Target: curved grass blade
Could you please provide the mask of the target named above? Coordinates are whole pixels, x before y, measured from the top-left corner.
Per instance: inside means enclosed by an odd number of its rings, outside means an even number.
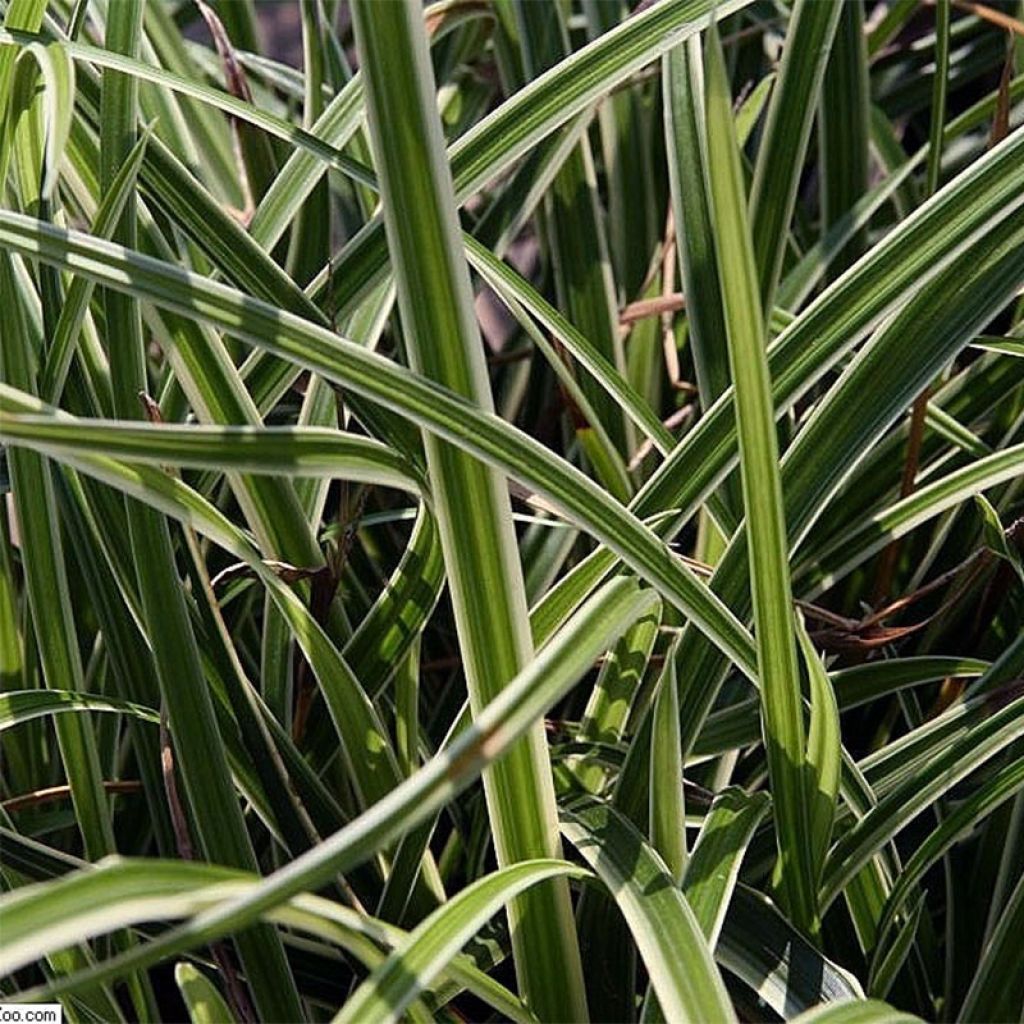
[[[18,55],[16,47],[8,44],[0,44],[0,113],[4,118],[3,131],[0,131],[0,182],[7,182],[9,162],[11,151],[11,139],[7,123],[7,115]],[[38,30],[45,14],[47,5],[46,0],[12,0],[6,6],[4,20],[4,30],[16,29],[32,32]]]
[[[949,678],[972,679],[982,675],[989,667],[990,663],[977,659],[936,656],[921,656],[886,660],[833,671],[830,676],[840,711],[845,711],[906,688]],[[755,743],[760,739],[757,701],[754,697],[710,713],[695,743],[694,755],[707,756]]]
[[[33,43],[25,49],[25,57],[30,56],[38,65],[44,92],[44,123],[46,133],[41,190],[41,198],[46,202],[52,198],[60,171],[60,167],[70,130],[70,124],[74,109],[74,94],[75,82],[74,67],[58,44]]]
[[[55,995],[65,988],[118,976],[133,968],[182,952],[249,925],[299,893],[317,888],[372,856],[375,852],[428,818],[479,775],[486,765],[502,755],[545,710],[569,691],[597,658],[634,620],[649,611],[656,596],[640,591],[634,582],[619,579],[599,590],[576,614],[553,641],[530,664],[450,745],[363,815],[247,892],[148,943],[145,947],[101,964],[77,979],[53,983],[48,987]]]
[[[67,59],[80,61],[142,81],[161,86],[205,103],[310,153],[327,166],[332,167],[363,185],[376,188],[376,179],[371,171],[310,131],[223,91],[136,59],[110,48],[101,48],[71,41],[58,41],[47,43],[38,35],[0,28],[0,44],[29,48],[44,45],[64,55]]]
[[[940,823],[920,844],[904,865],[892,888],[878,925],[881,949],[889,928],[903,910],[906,902],[929,868],[957,842],[969,834],[977,824],[1018,793],[1024,784],[1024,759],[1018,759],[997,772],[949,814]]]
[[[510,299],[520,304],[537,318],[589,372],[663,454],[667,454],[674,446],[675,440],[654,413],[649,405],[615,366],[571,323],[512,268],[496,257],[471,236],[463,235],[468,260],[500,297],[512,308]]]
[[[438,601],[445,581],[443,556],[437,524],[431,511],[424,502],[420,507],[411,537],[401,560],[379,597],[347,642],[341,653],[372,698],[376,698],[394,673],[401,671],[403,662]]]
[[[716,795],[699,833],[688,864],[682,888],[709,945],[716,949],[737,881],[743,857],[756,828],[769,809],[770,797],[764,793],[748,794],[738,787],[730,787]]]
[[[586,871],[565,861],[549,860],[533,860],[507,866],[487,875],[468,886],[423,921],[389,957],[355,992],[335,1018],[337,1024],[352,1024],[356,1022],[393,1022],[399,1020],[407,1006],[423,989],[427,988],[455,955],[489,919],[520,893],[545,880],[557,877],[585,877]]]
[[[873,1000],[863,1000],[831,1005],[809,1010],[792,1019],[800,1024],[919,1024],[920,1018],[895,1009],[884,1002]]]
[[[887,996],[909,955],[916,940],[927,893],[922,891],[915,904],[910,910],[895,939],[889,947],[877,946],[871,966],[867,987],[871,996],[883,999]]]
[[[76,233],[59,231],[26,218],[0,211],[0,245],[89,275],[103,283],[217,325],[266,349],[288,358],[408,416],[444,438],[481,457],[547,498],[609,547],[645,579],[650,579],[701,628],[707,628],[744,673],[755,676],[753,651],[749,636],[727,609],[716,603],[696,577],[641,525],[591,481],[530,438],[422,378],[315,325],[218,284],[178,270],[158,261]],[[124,272],[126,261],[132,266],[128,276]]]
[[[61,449],[62,438],[68,441],[69,450],[155,465],[175,464],[184,467],[235,471],[258,474],[347,479],[419,494],[424,484],[390,448],[363,436],[315,427],[258,427],[180,426],[113,420],[85,420],[64,414],[6,385],[0,385],[0,410],[3,433],[9,437],[36,441],[56,451]]]
[[[63,875],[53,895],[40,885],[11,897],[15,926],[36,921],[39,927],[27,940],[36,948],[59,947],[74,930],[101,933],[122,923],[132,925],[148,920],[153,911],[147,898],[153,896],[166,907],[169,920],[196,914],[224,900],[251,892],[261,883],[256,875],[194,862],[113,858],[84,872],[85,863],[3,829],[4,846],[12,851],[21,868],[50,879]],[[408,936],[402,929],[321,897],[301,894],[272,911],[274,921],[343,948],[372,970],[385,960],[385,951],[398,947]],[[516,1024],[536,1024],[537,1018],[509,991],[483,973],[470,956],[458,955],[451,961],[435,990],[439,1004],[465,988]],[[14,951],[19,959],[25,958],[24,936],[12,932],[8,937],[23,944]],[[152,891],[145,889],[145,875],[153,875]]]
[[[809,597],[829,586],[831,582],[846,575],[856,566],[886,546],[889,540],[904,535],[922,524],[970,498],[975,494],[1015,478],[1024,466],[1024,444],[1019,444],[977,460],[938,479],[847,531],[823,548],[814,564],[820,569],[818,581]]]
[[[687,901],[662,862],[631,824],[605,804],[562,811],[562,831],[606,886],[622,912],[645,965],[666,1020],[733,1021],[733,1010],[708,946]]]
[[[740,883],[736,886],[716,950],[716,956],[722,966],[738,977],[785,1020],[818,1005],[863,998],[863,993],[855,978],[824,956],[795,929],[768,898]]]
[[[660,602],[652,614],[640,620],[630,629],[605,660],[586,706],[579,729],[579,739],[584,742],[601,743],[615,743],[622,737],[635,699],[657,638],[662,618],[662,608]],[[576,770],[582,785],[591,792],[599,792],[607,771],[600,765],[584,763]]]
[[[188,1011],[191,1024],[233,1024],[234,1018],[215,985],[200,971],[189,963],[181,962],[175,966],[174,979]]]
[[[1024,732],[1024,698],[1018,697],[1004,707],[990,714],[962,737],[896,785],[834,845],[827,862],[822,883],[822,905],[827,906],[866,861],[918,814],[959,781],[996,754]]]
[[[68,712],[108,712],[131,715],[140,719],[155,723],[159,721],[159,712],[131,702],[81,692],[50,690],[30,690],[26,691],[11,691],[0,694],[0,732],[33,719]]]

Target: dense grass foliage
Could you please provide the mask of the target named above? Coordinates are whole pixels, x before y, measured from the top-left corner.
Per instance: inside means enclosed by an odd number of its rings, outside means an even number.
[[[1024,144],[1024,4],[943,0],[439,0],[295,0],[0,0],[0,1002],[61,1001],[68,1021],[776,1021],[1021,1021],[1024,1007]],[[301,71],[276,59],[270,15],[301,30]]]

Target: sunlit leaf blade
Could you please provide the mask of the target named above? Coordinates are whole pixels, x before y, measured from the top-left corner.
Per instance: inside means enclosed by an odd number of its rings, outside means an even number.
[[[683,883],[683,890],[709,944],[715,947],[722,929],[747,845],[768,809],[770,801],[761,794],[748,795],[738,788],[730,787],[717,795],[705,819],[695,844]]]
[[[88,273],[96,280],[221,326],[270,351],[293,358],[320,373],[412,417],[447,440],[478,454],[564,508],[646,577],[657,581],[667,598],[681,606],[695,622],[710,630],[744,672],[754,674],[753,651],[747,634],[731,614],[713,599],[685,566],[675,558],[600,488],[535,442],[456,397],[372,353],[306,321],[243,296],[226,287],[181,272],[137,254],[130,255],[130,281],[126,278],[124,250],[71,232],[60,232],[0,211],[0,245],[24,248],[26,252]]]
[[[47,690],[43,691],[30,690],[10,692],[0,695],[0,731],[4,730],[36,718],[64,712],[86,711],[128,714],[153,722],[159,722],[159,715],[156,711],[125,701],[72,691]]]
[[[562,831],[604,883],[625,917],[649,973],[655,994],[667,1020],[730,1020],[734,1016],[721,979],[701,930],[682,892],[673,884],[664,864],[630,824],[604,805],[595,805],[562,812]]]
[[[806,1012],[793,1019],[801,1024],[909,1024],[919,1021],[917,1017],[897,1010],[885,1003],[875,1000],[864,1000],[827,1006]]]
[[[404,5],[373,6],[357,3],[352,11],[362,60],[370,135],[381,183],[388,242],[413,367],[488,413],[493,406],[474,314],[468,269],[462,257],[451,170],[444,158],[441,124],[435,109],[433,77],[425,32],[418,11]],[[476,714],[530,661],[531,643],[522,571],[516,556],[510,501],[504,480],[492,469],[430,435],[425,447],[471,706]],[[525,997],[545,1017],[573,1019],[585,1013],[582,970],[565,880],[554,880],[525,892],[508,906],[517,973]],[[559,855],[554,789],[540,724],[484,779],[499,865]],[[423,172],[415,181],[402,172],[411,161]]]
[[[789,1017],[823,1003],[830,1004],[863,997],[863,993],[855,978],[833,962],[822,956],[786,919],[767,897],[739,884],[735,890],[716,950],[716,957],[723,966],[738,977],[782,1017]]]
[[[814,928],[817,917],[813,892],[813,870],[806,841],[810,817],[800,767],[805,746],[786,534],[769,370],[764,351],[764,332],[741,167],[733,129],[731,99],[720,46],[713,30],[706,51],[708,145],[712,204],[730,362],[735,388],[743,495],[750,556],[750,576],[761,688],[764,733],[772,782],[779,853],[777,876],[796,920],[806,928]]]
[[[344,1009],[335,1019],[339,1022],[369,1021],[380,1022],[400,1020],[405,1008],[421,989],[426,987],[482,925],[517,894],[532,885],[560,875],[581,875],[583,871],[565,861],[522,861],[498,870],[478,880],[421,923],[409,936],[408,940],[371,975],[346,1003]]]
[[[43,162],[44,172],[40,191],[42,199],[48,201],[52,198],[57,181],[70,129],[74,108],[74,88],[75,84],[74,67],[67,55],[57,44],[44,45],[35,42],[26,49],[26,57],[32,58],[38,65],[44,93],[44,115],[46,138]]]
[[[376,849],[419,824],[447,802],[509,748],[551,703],[563,696],[592,664],[597,655],[613,643],[634,620],[650,610],[654,598],[623,579],[610,584],[589,600],[532,664],[455,739],[451,745],[364,814],[249,892],[154,941],[129,956],[122,956],[89,972],[89,981],[116,976],[141,963],[150,963],[189,949],[257,921],[267,909],[281,905],[294,895],[314,888],[371,857]]]
[[[182,962],[175,967],[175,981],[187,1007],[192,1024],[230,1024],[234,1018],[217,989],[205,974],[190,964]]]

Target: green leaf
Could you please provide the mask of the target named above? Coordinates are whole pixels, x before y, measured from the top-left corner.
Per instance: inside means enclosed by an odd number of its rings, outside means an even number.
[[[450,147],[449,158],[457,202],[462,202],[500,174],[558,128],[575,118],[620,82],[697,31],[709,14],[720,19],[744,7],[750,0],[673,0],[654,6],[625,21],[534,79],[463,135]],[[346,246],[329,278],[323,273],[311,287],[316,297],[332,286],[334,308],[346,311],[376,283],[387,264],[381,219],[375,218]]]
[[[667,454],[674,445],[674,439],[648,405],[622,374],[588,339],[585,335],[535,290],[509,265],[499,260],[471,236],[464,235],[467,259],[515,314],[515,305],[520,304],[532,313],[587,370],[663,454]]]
[[[926,892],[922,892],[902,923],[898,934],[890,947],[878,946],[872,963],[868,984],[868,990],[873,997],[884,998],[888,995],[916,940],[922,912],[925,906]]]
[[[392,954],[353,994],[335,1019],[339,1022],[390,1022],[400,1020],[406,1007],[438,974],[484,923],[520,893],[547,879],[569,876],[584,877],[587,871],[563,861],[535,860],[519,862],[486,875],[467,887],[424,920]]]
[[[730,787],[716,795],[699,833],[683,881],[683,891],[710,946],[716,947],[725,921],[744,855],[755,830],[769,808],[770,798],[764,793],[748,794],[738,787]]]
[[[797,931],[766,896],[748,888],[741,883],[735,889],[716,949],[716,956],[721,964],[740,979],[784,1019],[809,1008],[863,997],[863,993],[855,978],[824,956]]]
[[[78,340],[94,289],[93,283],[85,277],[76,277],[68,288],[51,341],[49,352],[40,372],[39,393],[49,402],[59,402],[75,352]],[[121,165],[109,187],[104,194],[92,226],[92,233],[101,239],[111,237],[136,186],[137,176],[143,160],[149,137],[148,128],[134,145],[131,152]]]
[[[929,868],[960,839],[970,834],[977,824],[1018,793],[1024,784],[1024,759],[1018,759],[998,771],[950,813],[920,843],[903,867],[891,890],[879,921],[880,950],[885,949],[884,940],[890,927],[904,911],[906,902]],[[900,942],[898,937],[893,944]]]
[[[763,309],[770,312],[781,267],[816,106],[831,47],[843,4],[798,0],[791,9],[778,75],[769,105],[762,141],[758,150],[750,196],[751,230]]]
[[[618,331],[615,288],[605,232],[598,207],[596,174],[589,138],[585,133],[569,154],[551,182],[543,220],[548,236],[548,246],[559,305],[604,359],[621,371],[624,367],[624,353]],[[527,1],[516,3],[515,10],[526,76],[533,79],[555,66],[563,66],[569,52],[569,40],[559,9]],[[619,453],[627,451],[627,438],[621,408],[588,377],[583,380],[583,390]],[[589,258],[581,261],[578,254],[587,253]]]
[[[897,1010],[885,1003],[875,1000],[864,1000],[825,1006],[807,1011],[792,1019],[800,1024],[916,1024],[921,1018]]]
[[[446,161],[425,30],[418,10],[404,5],[376,5],[359,1],[352,8],[363,73],[371,142],[380,179],[388,244],[411,362],[425,377],[446,387],[486,413],[494,408],[475,316],[468,268],[462,255],[451,169]],[[425,450],[471,707],[477,715],[529,661],[532,647],[522,570],[517,555],[507,486],[496,471],[434,436],[425,437]],[[509,905],[509,917],[518,979],[525,999],[545,1018],[575,1019],[586,1015],[582,971],[566,881],[557,880],[524,892]],[[554,787],[540,722],[489,776],[485,793],[499,866],[560,855]],[[415,178],[404,172],[411,164],[419,169]]]
[[[665,865],[631,824],[606,805],[594,805],[562,812],[562,832],[605,884],[625,918],[649,974],[652,986],[667,1020],[729,1021],[735,1018],[720,975],[693,912]]]
[[[810,809],[811,828],[809,842],[812,848],[815,880],[819,879],[831,837],[840,777],[841,749],[842,742],[837,701],[829,676],[803,624],[798,623],[798,636],[810,684],[810,724],[807,740],[806,765],[807,799]]]
[[[33,43],[25,49],[25,56],[33,59],[38,66],[43,86],[44,104],[43,108],[46,137],[43,164],[44,170],[40,196],[47,201],[52,199],[60,171],[60,167],[70,130],[74,107],[75,74],[73,64],[59,44],[47,44]]]
[[[632,581],[618,580],[601,589],[570,620],[552,643],[446,748],[364,814],[247,892],[132,952],[94,967],[86,977],[50,984],[53,994],[86,981],[92,983],[185,951],[252,924],[268,911],[298,894],[316,888],[367,859],[393,839],[426,820],[500,756],[556,701],[566,694],[598,657],[631,623],[651,609],[655,595],[641,592]],[[39,942],[38,916],[33,911],[25,916],[28,932]],[[148,878],[142,891],[156,899],[156,890]],[[5,942],[13,942],[13,932],[5,932]],[[181,910],[180,895],[173,904]]]
[[[826,226],[832,226],[867,191],[869,168],[869,85],[864,23],[864,6],[862,0],[851,0],[840,5],[840,14],[822,83],[819,111],[819,141],[822,219]],[[854,236],[833,265],[833,273],[838,273],[861,257],[867,234],[860,232]]]
[[[129,702],[86,693],[52,690],[9,691],[0,695],[0,731],[37,718],[66,712],[85,711],[127,714],[154,723],[159,721],[159,714],[154,710]]]
[[[783,500],[762,317],[741,166],[734,135],[730,92],[719,42],[712,29],[705,57],[708,145],[712,207],[731,370],[734,381],[744,507],[749,545],[749,561],[765,740],[772,787],[779,856],[776,878],[799,925],[813,930],[817,927],[813,864],[806,838],[809,832],[810,815],[800,769],[805,746]]]
[[[651,844],[664,861],[673,880],[678,884],[682,882],[686,868],[685,811],[683,793],[683,760],[680,736],[678,691],[674,662],[669,660],[660,680],[653,710],[654,719],[651,748],[650,832]]]
[[[38,646],[43,680],[48,689],[77,692],[84,690],[84,675],[58,517],[52,467],[38,453],[22,450],[7,452],[15,511],[19,525],[29,613],[36,633],[47,640]],[[108,806],[101,782],[101,768],[92,725],[86,716],[72,716],[55,722],[61,758],[72,795],[78,824],[89,858],[96,859],[115,850],[115,844]],[[9,297],[3,344],[0,348],[0,373],[6,381],[30,391],[34,386],[32,345],[25,313],[26,294],[16,281],[12,259],[7,253],[0,260],[0,290]],[[57,626],[47,630],[48,621]]]
[[[648,580],[656,581],[662,593],[702,628],[708,629],[745,674],[754,675],[753,652],[749,635],[683,564],[641,524],[592,482],[530,438],[393,363],[304,320],[214,283],[172,268],[163,263],[72,232],[62,232],[0,210],[0,246],[22,248],[31,255],[85,272],[103,284],[130,289],[132,294],[216,324],[276,354],[287,355],[328,378],[408,415],[440,436],[486,459],[569,513]],[[123,273],[126,262],[131,265],[130,282]]]
[[[941,795],[1024,733],[1024,698],[1017,697],[1004,707],[989,714],[955,742],[902,779],[834,845],[827,861],[822,882],[822,905],[826,907],[870,856]]]
[[[217,989],[204,973],[187,963],[181,962],[175,966],[175,981],[187,1007],[192,1024],[233,1024],[234,1018]]]
[[[585,742],[615,743],[623,735],[657,638],[662,616],[660,601],[655,610],[635,624],[609,654],[602,666],[580,723],[579,738]],[[584,788],[597,793],[606,775],[605,769],[595,764],[582,764],[577,771]]]
[[[201,913],[253,892],[262,880],[252,874],[194,862],[111,858],[96,867],[65,874],[51,885],[31,885],[5,898],[5,950],[14,962],[26,961],[36,950],[58,949],[76,935],[98,935],[117,927],[143,924],[157,914],[172,920]],[[385,960],[383,952],[401,945],[408,937],[402,929],[321,897],[301,894],[268,914],[268,919],[340,947],[372,969]],[[537,1021],[518,999],[479,970],[468,955],[453,958],[438,989],[456,995],[465,987],[509,1019],[525,1024]],[[45,860],[47,869],[60,875],[81,862],[56,860],[33,842],[4,830],[5,843],[14,849],[25,866]],[[81,983],[70,982],[76,993]]]
[[[683,289],[687,301],[686,314],[697,380],[703,405],[707,409],[731,383],[726,342],[722,292],[716,257],[716,238],[712,221],[707,133],[701,45],[699,37],[693,37],[663,58],[662,78],[665,95],[665,127],[672,201]]]
[[[208,859],[244,869],[255,870],[257,860],[235,793],[211,699],[202,670],[197,641],[178,576],[168,522],[153,509],[130,499],[126,504],[128,536],[147,636],[152,648],[162,698],[166,704],[175,757],[194,818],[200,848]],[[114,290],[103,295],[105,325],[109,338],[118,340],[109,347],[114,414],[130,420],[144,416],[138,395],[149,391],[140,311],[134,299]],[[235,941],[257,1006],[263,1016],[289,1018],[300,1014],[297,990],[278,934],[263,925]],[[129,159],[136,139],[138,81],[118,71],[104,72],[100,100],[100,182],[103,189],[113,188],[121,162]],[[106,25],[104,41],[109,50],[132,56],[137,54],[142,33],[143,2],[135,0],[114,5]],[[129,203],[113,235],[121,243],[134,246],[137,236],[136,207]],[[157,139],[150,139],[149,153],[160,147]]]
[[[827,587],[829,580],[841,577],[872,554],[882,549],[890,539],[904,535],[923,523],[984,490],[1014,478],[1024,465],[1024,444],[1019,444],[975,461],[942,477],[843,533],[821,549],[817,564],[823,570],[818,587]]]
[[[0,406],[4,433],[12,438],[36,442],[50,450],[89,453],[157,466],[171,463],[185,467],[236,471],[257,474],[346,479],[418,493],[425,487],[418,473],[386,446],[364,436],[316,427],[183,426],[141,423],[125,420],[82,420],[61,412],[8,385],[0,385]]]
[[[332,166],[364,184],[377,185],[374,176],[358,162],[347,157],[306,129],[222,91],[135,59],[111,47],[100,48],[78,43],[60,41],[47,44],[67,65],[75,59],[112,71],[140,82],[150,82],[202,101],[266,132],[304,149],[328,166]],[[25,32],[0,29],[0,44],[30,49],[41,45],[36,37]]]
[[[982,518],[982,530],[985,544],[987,548],[1014,568],[1019,578],[1024,582],[1024,563],[1019,552],[1010,544],[997,512],[983,494],[975,494],[974,499]]]

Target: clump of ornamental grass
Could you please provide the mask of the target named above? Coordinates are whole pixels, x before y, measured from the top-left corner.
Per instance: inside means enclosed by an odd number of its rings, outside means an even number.
[[[0,1001],[60,1001],[68,1021],[776,1021],[1019,1021],[1024,1003],[1024,526],[1024,140],[1020,5],[906,0],[579,0],[349,0],[266,6],[247,0],[1,0],[0,48]],[[289,16],[302,36],[299,68],[279,59]]]

